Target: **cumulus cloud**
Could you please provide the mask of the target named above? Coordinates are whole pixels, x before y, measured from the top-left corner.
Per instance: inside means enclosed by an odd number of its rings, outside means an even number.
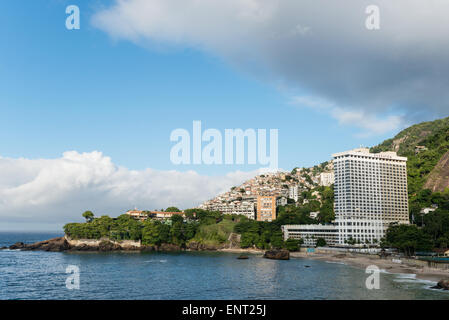
[[[80,220],[80,214],[86,210],[93,210],[97,215],[106,214],[116,216],[135,206],[139,208],[151,210],[175,206],[182,208],[191,208],[212,197],[256,175],[258,171],[250,172],[232,172],[220,177],[202,176],[195,172],[163,171],[148,169],[137,171],[117,166],[107,157],[100,152],[81,153],[72,151],[64,153],[60,159],[22,159],[0,158],[0,225],[17,223],[61,225],[69,221]]]
[[[189,46],[210,52],[221,57],[240,69],[301,92],[330,101],[344,110],[358,110],[364,114],[382,114],[391,109],[404,111],[404,118],[415,120],[447,115],[449,110],[449,78],[448,43],[449,33],[449,2],[445,0],[348,0],[344,1],[312,0],[183,0],[117,0],[111,6],[97,13],[93,18],[94,25],[110,34],[113,38],[130,40],[146,46]],[[370,31],[365,28],[366,15],[365,10],[368,5],[377,5],[380,10],[380,30]],[[393,125],[397,118],[386,118],[387,122]]]

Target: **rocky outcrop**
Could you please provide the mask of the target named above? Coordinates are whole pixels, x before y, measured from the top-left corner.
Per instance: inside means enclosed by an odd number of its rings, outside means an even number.
[[[284,250],[283,249],[279,250],[270,250],[265,252],[264,257],[265,258],[269,259],[282,260],[289,260],[290,258],[290,253],[288,250]]]
[[[241,235],[236,233],[230,233],[229,237],[228,238],[228,242],[229,244],[227,248],[232,249],[239,249],[240,247],[241,239]]]
[[[225,248],[225,245],[215,245],[205,244],[193,241],[191,241],[186,245],[186,249],[194,251],[213,251]]]
[[[26,244],[22,242],[18,242],[10,246],[9,249],[13,250],[34,251],[48,251],[52,252],[73,251],[101,251],[105,252],[109,251],[126,250],[141,250],[140,242],[128,241],[124,241],[123,243],[111,241],[107,239],[95,240],[74,240],[64,237],[60,237],[30,244]]]
[[[432,190],[432,192],[443,192],[449,185],[449,151],[444,154],[436,165],[431,171],[423,188]]]
[[[35,244],[25,244],[21,242],[16,243],[9,247],[9,249],[18,249],[26,251],[44,251],[57,252],[64,251],[70,249],[70,245],[68,243],[65,238],[61,237],[59,238],[54,238],[49,240],[33,243]]]
[[[439,281],[436,286],[432,287],[434,289],[449,290],[449,279],[443,279]]]
[[[107,238],[97,239],[72,239],[68,237],[61,237],[31,244],[26,244],[22,242],[15,243],[9,247],[9,249],[49,251],[57,252],[68,251],[97,251],[101,252],[122,251],[132,251],[151,252],[155,251],[160,252],[174,252],[186,250],[197,251],[215,251],[220,249],[227,248],[230,244],[215,245],[205,244],[197,242],[191,241],[184,247],[173,244],[149,245],[142,245],[140,241],[133,241],[129,240],[119,241],[113,241]]]
[[[172,244],[161,244],[161,245],[156,247],[157,252],[158,251],[169,252],[174,252],[183,250],[183,248],[181,246]]]

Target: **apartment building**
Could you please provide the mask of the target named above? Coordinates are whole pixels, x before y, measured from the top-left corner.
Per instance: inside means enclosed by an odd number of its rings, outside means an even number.
[[[289,195],[288,197],[292,199],[296,202],[298,201],[298,186],[296,185],[294,186],[290,186],[288,192],[289,190]]]
[[[257,221],[268,221],[270,222],[276,219],[276,196],[267,196],[259,195],[257,198]]]
[[[335,225],[323,225],[317,224],[315,225],[285,225],[281,226],[283,232],[284,240],[291,239],[303,240],[303,246],[314,247],[316,246],[316,242],[319,238],[323,238],[326,242],[326,246],[334,246],[338,244],[338,233],[337,229]]]
[[[288,203],[287,197],[283,196],[280,196],[276,198],[276,205],[277,207],[282,206],[286,206]]]
[[[324,172],[320,174],[319,180],[319,184],[322,186],[329,186],[333,184],[335,180],[334,172]]]
[[[391,224],[409,224],[406,162],[407,158],[398,156],[395,152],[370,153],[368,148],[360,148],[344,152],[334,154],[335,191],[335,201],[334,205],[338,235],[338,243],[343,246],[351,239],[359,243],[379,243],[384,236],[387,229]]]

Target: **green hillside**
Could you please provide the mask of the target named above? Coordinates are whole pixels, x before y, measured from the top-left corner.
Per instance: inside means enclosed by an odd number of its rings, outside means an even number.
[[[444,161],[449,154],[449,117],[446,118],[414,125],[402,131],[393,138],[385,141],[377,146],[371,148],[371,152],[392,151],[396,151],[398,155],[407,157],[408,187],[410,202],[411,213],[418,215],[421,208],[435,204],[439,204],[441,198],[448,194],[447,189],[449,186],[449,179],[444,178],[449,175],[449,162]]]

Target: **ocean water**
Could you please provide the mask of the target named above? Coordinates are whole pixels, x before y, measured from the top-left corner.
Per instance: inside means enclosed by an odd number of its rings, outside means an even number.
[[[317,299],[449,299],[449,292],[430,289],[434,282],[418,280],[412,275],[380,273],[380,290],[368,290],[364,284],[369,275],[362,270],[342,264],[302,259],[292,259],[288,261],[270,260],[251,255],[249,260],[237,260],[237,254],[205,252],[193,253],[71,253],[33,252],[10,250],[0,251],[0,299],[190,299]],[[0,247],[21,241],[30,243],[55,237],[62,234],[26,233],[0,233]],[[67,267],[75,265],[79,268],[80,289],[69,290],[66,286]]]

